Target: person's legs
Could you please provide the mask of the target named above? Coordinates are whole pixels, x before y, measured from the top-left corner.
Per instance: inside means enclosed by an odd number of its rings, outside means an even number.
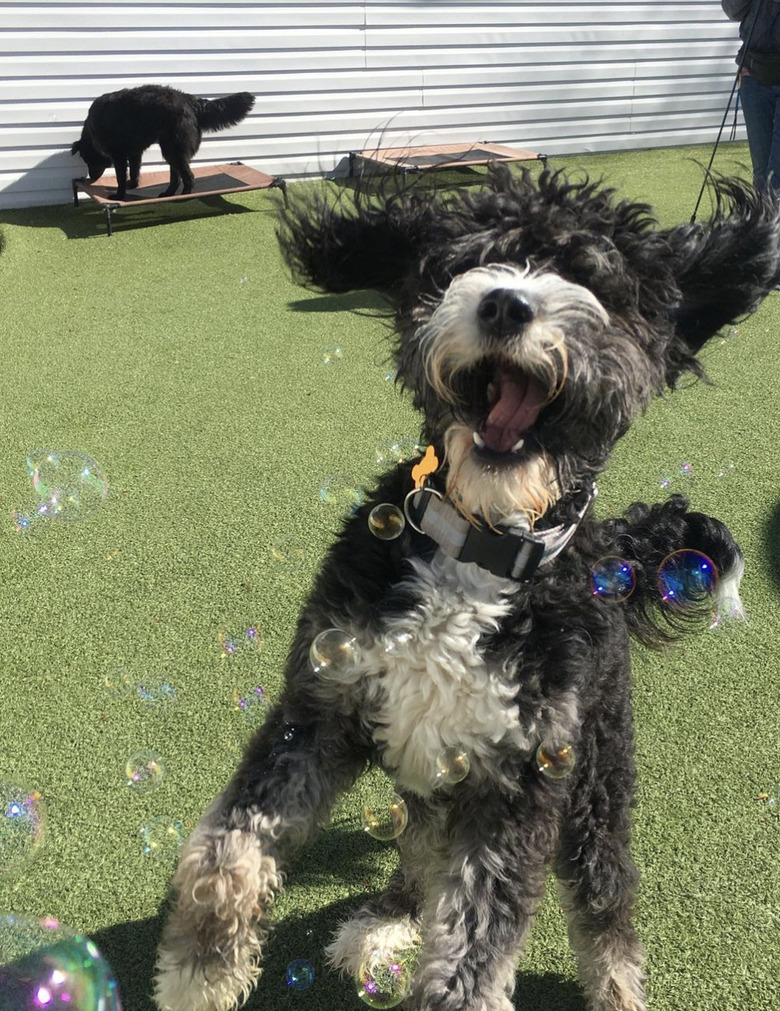
[[[741,80],[740,95],[747,132],[753,171],[754,184],[764,188],[768,183],[772,152],[777,100],[776,92],[780,92],[776,87],[761,85],[754,76],[746,75]],[[775,174],[780,182],[780,137],[777,143]]]
[[[764,89],[773,93],[774,103],[772,142],[767,166],[768,172],[768,180],[776,191],[780,191],[780,86],[777,85]]]

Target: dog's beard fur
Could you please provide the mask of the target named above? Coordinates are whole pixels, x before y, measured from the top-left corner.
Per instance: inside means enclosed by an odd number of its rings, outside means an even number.
[[[509,368],[526,378],[526,390],[532,385],[546,393],[540,410],[559,396],[566,385],[569,363],[568,337],[607,324],[608,314],[590,291],[551,273],[497,264],[473,269],[455,278],[438,307],[418,331],[426,378],[435,394],[452,408],[454,417],[443,433],[448,469],[447,491],[454,504],[469,520],[496,524],[522,516],[530,527],[563,495],[555,459],[542,446],[493,461],[478,452],[473,439],[481,421],[462,402],[457,380],[468,371],[492,362],[493,367]],[[487,334],[477,314],[482,299],[495,289],[511,290],[522,296],[533,309],[533,318],[513,331],[496,336]]]

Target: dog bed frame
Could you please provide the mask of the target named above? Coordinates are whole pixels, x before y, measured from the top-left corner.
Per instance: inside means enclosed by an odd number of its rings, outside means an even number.
[[[379,172],[401,172],[404,177],[412,173],[487,165],[498,162],[514,162],[540,159],[546,166],[547,156],[534,151],[485,142],[403,147],[356,151],[349,153],[349,177],[366,173],[371,174]]]
[[[72,180],[74,204],[79,207],[79,192],[87,193],[105,212],[108,236],[112,236],[112,215],[115,210],[128,207],[175,202],[273,187],[280,188],[287,202],[286,183],[282,177],[273,177],[238,162],[220,165],[191,167],[195,178],[193,192],[163,197],[155,194],[167,187],[170,178],[169,171],[143,173],[141,179],[143,185],[128,193],[122,201],[109,195],[116,187],[116,182],[104,184],[92,184],[84,177]]]

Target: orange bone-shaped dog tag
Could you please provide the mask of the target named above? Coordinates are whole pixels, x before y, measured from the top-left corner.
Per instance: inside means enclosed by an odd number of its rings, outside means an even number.
[[[412,468],[411,475],[417,489],[422,488],[428,476],[436,471],[439,465],[439,461],[437,457],[433,446],[429,445],[426,450],[424,455],[420,461]]]

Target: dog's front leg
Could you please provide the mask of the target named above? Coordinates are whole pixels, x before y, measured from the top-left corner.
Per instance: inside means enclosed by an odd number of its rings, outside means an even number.
[[[184,845],[173,884],[176,895],[175,904],[164,931],[158,957],[155,996],[158,1007],[167,1011],[228,1011],[249,995],[260,973],[261,946],[270,929],[270,909],[282,886],[284,870],[296,849],[313,835],[340,791],[349,787],[365,766],[358,749],[350,745],[347,728],[313,720],[310,708],[305,715],[284,704],[275,709],[252,742],[234,779],[210,807]]]
[[[513,1011],[512,995],[518,958],[544,890],[547,863],[556,845],[560,792],[554,784],[529,784],[529,789],[519,796],[479,794],[453,810],[449,822],[453,841],[444,871],[429,889],[422,914],[424,941],[409,1003],[413,1011]]]

